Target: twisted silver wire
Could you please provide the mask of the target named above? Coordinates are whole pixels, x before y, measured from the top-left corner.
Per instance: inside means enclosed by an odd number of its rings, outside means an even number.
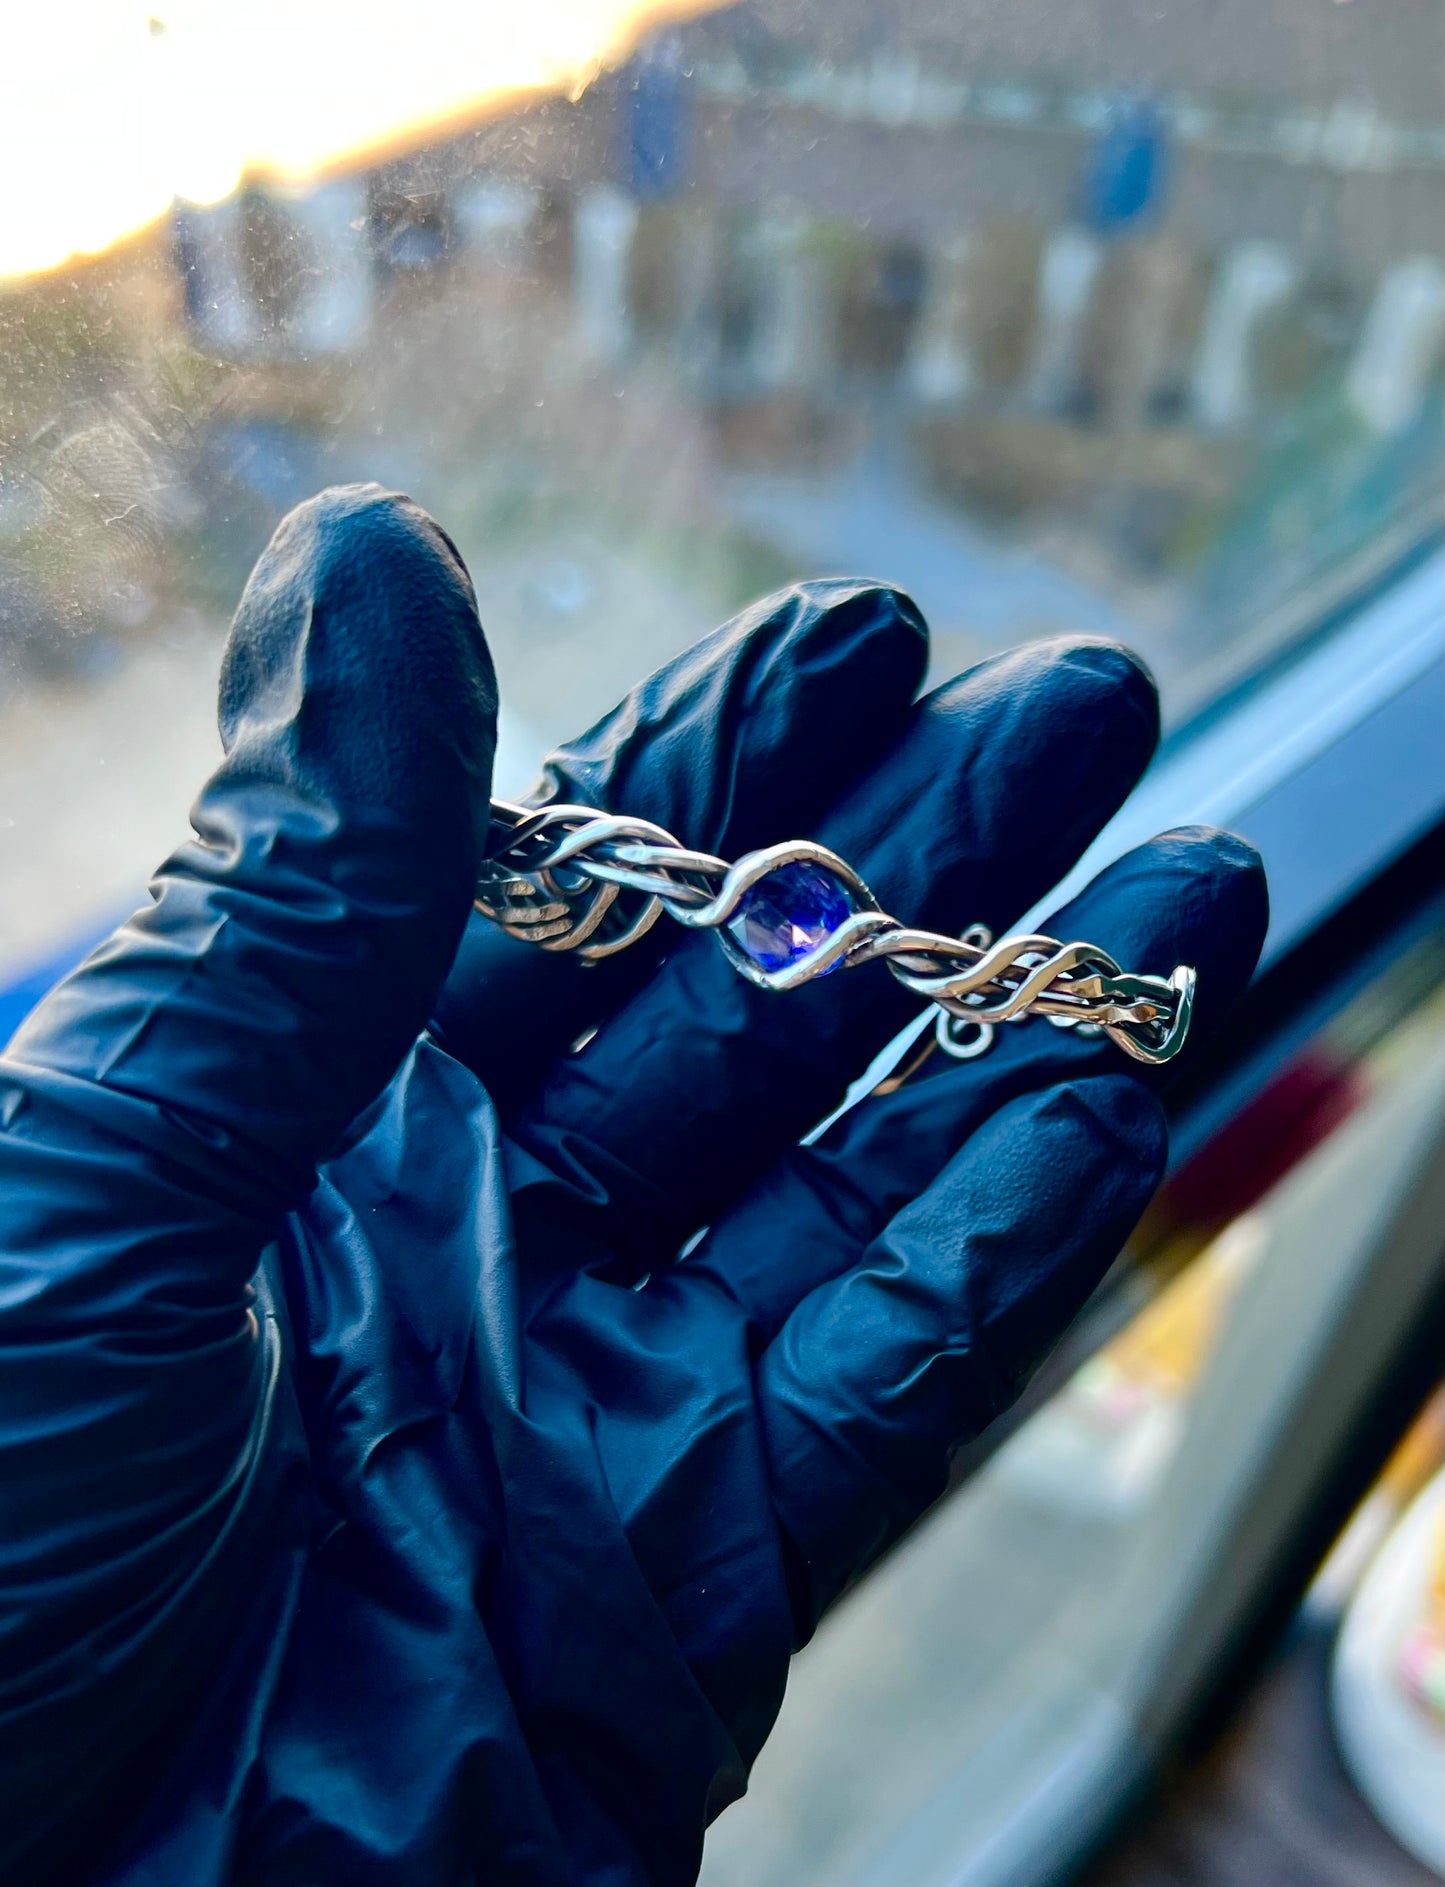
[[[1130,974],[1098,946],[1021,933],[994,942],[986,927],[975,925],[956,938],[905,926],[883,911],[863,880],[837,855],[811,841],[795,840],[750,852],[734,863],[689,849],[652,822],[580,806],[554,805],[535,810],[493,801],[494,843],[480,873],[475,900],[479,911],[513,937],[595,962],[639,941],[664,911],[687,929],[712,929],[733,966],[752,983],[775,992],[797,987],[833,969],[881,961],[904,987],[939,1006],[938,1041],[945,1051],[965,1060],[986,1050],[998,1025],[1040,1014],[1059,1026],[1103,1031],[1134,1059],[1159,1064],[1178,1054],[1190,1027],[1196,972],[1182,965],[1168,978]],[[853,910],[818,946],[780,969],[765,970],[744,953],[725,928],[750,889],[771,873],[791,863],[819,866],[845,888]]]

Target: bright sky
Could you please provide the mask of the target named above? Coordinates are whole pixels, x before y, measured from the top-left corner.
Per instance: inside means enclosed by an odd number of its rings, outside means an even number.
[[[493,95],[539,87],[575,89],[628,48],[648,25],[702,9],[707,0],[115,0],[35,0],[5,10],[0,52],[0,278],[51,268],[74,254],[96,252],[161,214],[175,196],[210,202],[229,194],[247,167],[301,180],[341,157],[433,119],[465,111]]]

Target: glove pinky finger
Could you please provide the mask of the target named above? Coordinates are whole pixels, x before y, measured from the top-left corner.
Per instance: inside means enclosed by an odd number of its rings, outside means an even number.
[[[1006,1104],[984,1123],[925,1193],[891,1220],[854,1269],[818,1288],[797,1306],[759,1362],[758,1395],[777,1517],[808,1574],[802,1637],[834,1598],[904,1530],[943,1488],[951,1446],[979,1432],[1009,1404],[1095,1288],[1159,1183],[1167,1156],[1167,1129],[1159,1101],[1129,1074],[1109,1074],[1060,1083]]]

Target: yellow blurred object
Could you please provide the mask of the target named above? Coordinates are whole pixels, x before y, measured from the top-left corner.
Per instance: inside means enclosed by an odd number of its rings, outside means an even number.
[[[1392,1496],[1400,1508],[1408,1503],[1439,1468],[1445,1455],[1445,1385],[1441,1385],[1431,1396],[1387,1461],[1377,1485]],[[1441,1590],[1445,1594],[1445,1536],[1441,1536],[1439,1578]]]
[[[1264,1218],[1249,1212],[1230,1224],[1116,1337],[1102,1349],[1097,1359],[1114,1379],[1148,1387],[1157,1393],[1178,1397],[1192,1389],[1214,1345],[1238,1285],[1260,1257],[1269,1236]]]
[[[1307,1603],[1315,1614],[1331,1615],[1341,1612],[1359,1585],[1369,1565],[1400,1514],[1430,1481],[1445,1457],[1445,1388],[1442,1384],[1428,1400],[1390,1456],[1373,1486],[1349,1519],[1313,1581]],[[1445,1566],[1436,1562],[1441,1592],[1445,1595]]]
[[[1053,1402],[1022,1430],[1001,1457],[996,1470],[1024,1491],[1082,1511],[1119,1514],[1129,1511],[1154,1488],[1182,1438],[1189,1400],[1206,1370],[1241,1285],[1269,1247],[1269,1223],[1261,1213],[1243,1213],[1194,1256],[1118,1334],[1078,1370]]]

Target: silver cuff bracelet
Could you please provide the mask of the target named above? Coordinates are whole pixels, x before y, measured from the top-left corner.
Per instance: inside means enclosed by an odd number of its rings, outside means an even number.
[[[880,959],[907,989],[939,1006],[938,1046],[961,1060],[986,1051],[997,1025],[1040,1014],[1058,1026],[1106,1033],[1132,1058],[1155,1065],[1178,1054],[1190,1025],[1197,974],[1183,965],[1167,978],[1127,973],[1101,948],[1038,934],[1016,934],[994,942],[987,928],[975,924],[956,938],[908,927],[884,912],[860,877],[838,856],[812,841],[793,840],[750,852],[734,863],[683,847],[672,835],[648,821],[568,804],[533,810],[494,800],[492,847],[479,875],[475,908],[513,937],[590,962],[612,955],[642,938],[663,911],[687,929],[711,929],[735,970],[762,989],[781,991]]]

